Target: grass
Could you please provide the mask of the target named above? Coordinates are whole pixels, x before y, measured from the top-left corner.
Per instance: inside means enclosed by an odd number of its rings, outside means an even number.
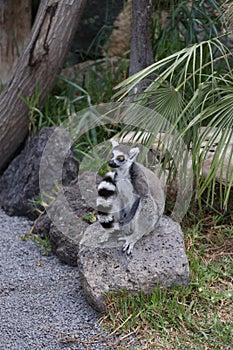
[[[24,235],[20,238],[24,241],[28,239],[31,239],[33,243],[34,243],[43,251],[40,253],[44,256],[48,256],[50,254],[52,249],[51,244],[50,237],[47,235],[45,235],[42,239],[38,234],[34,234],[30,232],[30,233]]]
[[[114,93],[113,90],[116,85],[126,78],[129,61],[124,58],[114,58],[107,57],[94,61],[88,61],[73,67],[68,67],[64,69],[58,79],[57,83],[48,95],[43,108],[41,110],[39,103],[40,95],[40,91],[36,91],[36,95],[24,101],[29,106],[30,113],[30,124],[29,128],[31,133],[34,134],[44,127],[48,126],[61,125],[68,120],[71,115],[91,106],[109,102]]]
[[[146,296],[140,293],[135,296],[127,296],[125,292],[107,295],[108,305],[107,312],[103,317],[102,322],[109,331],[116,335],[118,340],[114,349],[170,349],[223,350],[232,349],[233,339],[233,310],[232,306],[233,300],[233,229],[232,220],[227,224],[222,224],[219,219],[214,213],[205,217],[193,218],[191,211],[186,217],[183,224],[185,235],[186,249],[190,265],[191,275],[190,287],[186,289],[182,287],[175,287],[170,290],[162,290],[158,288],[153,294]]]

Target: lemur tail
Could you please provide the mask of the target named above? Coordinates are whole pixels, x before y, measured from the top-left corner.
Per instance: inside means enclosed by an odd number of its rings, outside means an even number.
[[[108,172],[105,176],[101,182],[98,187],[98,193],[99,197],[97,199],[97,207],[98,213],[97,217],[102,227],[107,228],[113,228],[114,224],[114,216],[111,210],[113,205],[113,202],[116,196],[116,187],[115,178],[116,174],[113,172]]]

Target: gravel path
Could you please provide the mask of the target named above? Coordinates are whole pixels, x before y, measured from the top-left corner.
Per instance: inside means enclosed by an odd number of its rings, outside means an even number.
[[[87,303],[82,293],[77,269],[63,264],[54,256],[43,256],[39,248],[28,238],[25,242],[20,238],[30,231],[30,223],[25,218],[9,217],[0,208],[0,335],[0,350],[24,350],[45,349],[49,350],[72,349],[111,349],[107,344],[99,343],[87,346],[87,342],[101,331],[98,325],[98,315]],[[65,342],[67,335],[76,338],[77,342]]]

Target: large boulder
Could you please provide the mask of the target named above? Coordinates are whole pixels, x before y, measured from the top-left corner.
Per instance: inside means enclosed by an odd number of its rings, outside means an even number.
[[[49,236],[51,242],[52,250],[62,262],[73,266],[77,266],[77,256],[79,248],[79,243],[86,229],[89,225],[88,221],[83,218],[90,216],[96,217],[94,215],[94,210],[90,203],[94,202],[97,194],[96,189],[96,183],[92,180],[96,178],[98,182],[101,178],[90,172],[85,172],[75,180],[68,186],[62,189],[57,195],[56,201],[53,203],[52,207],[48,209],[48,212],[41,216],[37,222],[35,223],[33,233],[38,234],[42,237],[46,235]],[[79,187],[84,188],[88,188],[88,196],[89,200],[88,202]],[[65,200],[67,204],[65,206]]]
[[[189,282],[189,267],[186,255],[182,231],[179,224],[175,222],[169,217],[163,216],[160,221],[159,226],[149,235],[144,237],[136,243],[132,255],[128,255],[122,252],[122,242],[119,242],[117,235],[112,236],[107,243],[101,243],[101,238],[105,232],[98,222],[93,224],[88,227],[80,243],[78,258],[78,263],[83,289],[87,299],[92,306],[99,311],[104,311],[106,304],[105,294],[110,291],[117,292],[125,289],[129,295],[141,291],[146,294],[154,291],[158,286],[162,288],[169,288],[176,285],[188,286]]]
[[[78,182],[74,182],[64,190],[64,195],[69,206],[68,210],[64,208],[63,195],[58,194],[54,208],[49,213],[50,218],[51,216],[52,221],[49,232],[49,236],[51,241],[53,251],[61,261],[72,266],[77,266],[77,257],[80,240],[89,224],[83,218],[88,214],[92,212],[93,210],[85,201],[82,197]]]
[[[32,202],[32,200],[37,200],[40,194],[39,183],[39,173],[41,157],[48,139],[57,127],[45,127],[35,136],[30,139],[22,151],[10,164],[0,179],[0,206],[5,210],[8,215],[25,216],[29,217],[31,219],[35,219],[38,215]],[[63,172],[63,185],[67,185],[77,176],[78,170],[78,165],[73,151],[69,150],[64,163]]]

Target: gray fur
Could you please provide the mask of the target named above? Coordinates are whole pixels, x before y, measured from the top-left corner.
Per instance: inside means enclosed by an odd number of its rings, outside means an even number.
[[[153,231],[163,213],[165,204],[165,197],[160,181],[154,173],[142,165],[136,162],[136,157],[139,151],[139,148],[132,148],[126,145],[121,145],[114,143],[113,151],[113,156],[109,164],[115,168],[114,183],[116,187],[116,191],[112,197],[107,199],[112,203],[111,210],[106,208],[106,215],[111,214],[114,224],[110,228],[106,228],[106,234],[102,241],[107,240],[110,234],[112,234],[117,230],[122,232],[122,237],[119,239],[126,242],[123,245],[123,250],[130,254],[134,246],[143,236],[148,234]]]

